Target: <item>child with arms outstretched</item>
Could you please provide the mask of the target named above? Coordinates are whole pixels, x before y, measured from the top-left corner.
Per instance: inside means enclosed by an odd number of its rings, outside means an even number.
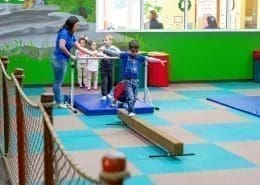
[[[166,61],[159,59],[151,57],[144,56],[139,54],[139,45],[138,41],[134,40],[133,40],[129,42],[129,51],[127,52],[119,52],[107,49],[103,51],[105,55],[112,56],[116,56],[118,57],[122,60],[123,64],[123,74],[124,82],[126,90],[125,92],[126,94],[126,102],[128,106],[128,112],[129,116],[135,116],[135,103],[137,99],[138,87],[139,87],[138,70],[138,63],[147,61],[148,62],[160,62],[163,66]]]

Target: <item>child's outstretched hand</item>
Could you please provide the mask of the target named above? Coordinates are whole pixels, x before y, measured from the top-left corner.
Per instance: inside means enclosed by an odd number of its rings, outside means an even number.
[[[98,55],[98,51],[94,51],[93,54],[94,57],[97,57]]]
[[[99,48],[99,52],[101,52],[105,51],[106,48],[103,46]]]
[[[167,61],[165,60],[161,60],[160,62],[163,67]]]

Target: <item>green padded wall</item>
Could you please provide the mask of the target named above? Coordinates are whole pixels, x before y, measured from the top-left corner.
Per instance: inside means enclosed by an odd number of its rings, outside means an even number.
[[[260,33],[254,32],[145,32],[140,32],[138,33],[127,33],[128,36],[132,36],[134,38],[141,38],[142,50],[151,51],[163,51],[169,53],[171,57],[170,74],[170,80],[174,82],[181,81],[200,81],[223,80],[247,80],[253,78],[253,72],[252,50],[260,47]],[[14,57],[10,59],[11,63],[9,67],[9,71],[12,71],[14,67],[20,67],[24,68],[26,74],[25,84],[52,84],[53,80],[52,68],[48,59],[41,61],[35,61],[24,56],[19,57]],[[69,72],[65,81],[64,82],[69,83]]]
[[[168,33],[164,32],[154,33],[151,32],[147,33],[131,33],[137,38],[142,38],[143,42],[145,42],[143,50],[156,51],[163,51],[168,52],[171,56],[170,79],[172,81],[199,81],[222,80],[239,80],[252,79],[253,73],[252,50],[260,47],[260,33],[254,32],[184,32]]]

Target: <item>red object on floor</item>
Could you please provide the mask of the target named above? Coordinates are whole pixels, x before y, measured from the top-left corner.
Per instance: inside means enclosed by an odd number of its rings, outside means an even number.
[[[169,84],[169,54],[165,53],[156,52],[147,53],[149,57],[159,58],[159,59],[167,61],[168,62],[164,63],[166,65],[163,65],[160,63],[149,62],[148,65],[148,86],[163,87],[167,87]]]
[[[256,60],[260,60],[260,50],[254,50],[253,53],[253,59]]]

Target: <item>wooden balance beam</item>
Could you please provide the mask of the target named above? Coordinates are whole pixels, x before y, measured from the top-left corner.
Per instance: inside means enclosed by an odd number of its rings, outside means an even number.
[[[121,119],[124,124],[135,131],[139,134],[168,152],[168,154],[175,156],[182,156],[183,154],[183,143],[164,132],[154,127],[142,120],[137,118],[138,117],[132,117],[128,116],[128,114],[126,110],[122,109],[118,109],[118,110],[117,114],[119,119]]]

